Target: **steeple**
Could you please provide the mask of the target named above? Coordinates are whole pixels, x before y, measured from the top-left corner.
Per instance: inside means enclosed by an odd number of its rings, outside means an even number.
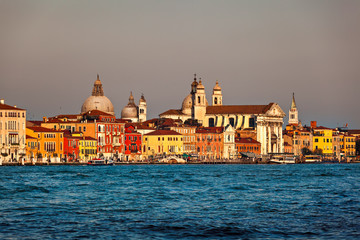
[[[298,125],[299,123],[298,114],[298,110],[296,106],[295,100],[294,93],[293,94],[291,106],[289,112],[289,125]]]
[[[128,105],[135,105],[136,107],[134,100],[134,98],[132,94],[132,90],[130,93],[129,101]]]
[[[292,109],[296,108],[295,97],[294,96],[294,92],[293,95],[291,106],[291,110]]]
[[[222,94],[221,87],[219,85],[218,81],[216,81],[216,84],[213,89],[212,100],[212,105],[215,106],[221,106],[222,104]]]
[[[99,74],[97,74],[97,80],[95,81],[94,86],[92,92],[92,96],[104,96],[104,92],[103,89],[102,84],[99,78]]]

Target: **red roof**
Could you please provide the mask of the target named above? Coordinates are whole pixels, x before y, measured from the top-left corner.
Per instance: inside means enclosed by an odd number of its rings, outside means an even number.
[[[51,129],[38,126],[33,126],[35,127],[26,127],[29,129],[34,131],[35,132],[64,132],[60,130]]]
[[[261,143],[251,138],[236,138],[235,141],[236,143],[249,144],[261,144]]]
[[[26,109],[21,109],[16,107],[5,104],[1,104],[0,102],[0,110],[20,110],[24,111]]]
[[[223,133],[224,128],[222,127],[201,127],[203,128],[198,128],[196,131],[196,133]]]
[[[210,106],[206,107],[206,114],[263,114],[267,112],[271,107],[274,103],[271,103],[267,105],[232,105],[214,106]]]
[[[37,138],[27,135],[26,134],[26,139],[35,139]]]
[[[145,135],[145,136],[150,135],[148,136],[155,135],[183,135],[175,131],[171,130],[156,130],[156,131],[146,134]]]
[[[184,115],[181,110],[175,109],[169,109],[171,110],[167,110],[167,111],[160,114],[160,116],[163,115]]]

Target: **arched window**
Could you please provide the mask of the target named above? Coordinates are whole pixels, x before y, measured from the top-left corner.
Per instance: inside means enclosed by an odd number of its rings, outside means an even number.
[[[233,128],[234,126],[234,118],[229,118],[229,123]]]
[[[217,104],[217,97],[215,97],[214,100],[214,104]]]
[[[214,122],[214,118],[209,118],[209,127],[214,127],[215,126]]]
[[[200,105],[201,100],[200,96],[198,96],[198,102]]]

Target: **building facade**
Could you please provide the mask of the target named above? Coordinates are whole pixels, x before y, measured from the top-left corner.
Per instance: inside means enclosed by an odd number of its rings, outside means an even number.
[[[0,99],[0,148],[1,153],[0,157],[2,162],[17,162],[26,155],[26,110],[18,108],[15,106],[6,105],[4,99]]]

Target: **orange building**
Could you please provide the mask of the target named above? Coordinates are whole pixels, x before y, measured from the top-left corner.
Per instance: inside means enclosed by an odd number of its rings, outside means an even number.
[[[196,151],[200,158],[201,159],[218,159],[222,158],[224,149],[223,136],[223,132],[224,128],[222,127],[201,127],[203,128],[198,128],[196,131]]]
[[[239,157],[241,152],[249,152],[257,154],[261,154],[261,143],[251,138],[237,138],[235,139],[236,149]]]

